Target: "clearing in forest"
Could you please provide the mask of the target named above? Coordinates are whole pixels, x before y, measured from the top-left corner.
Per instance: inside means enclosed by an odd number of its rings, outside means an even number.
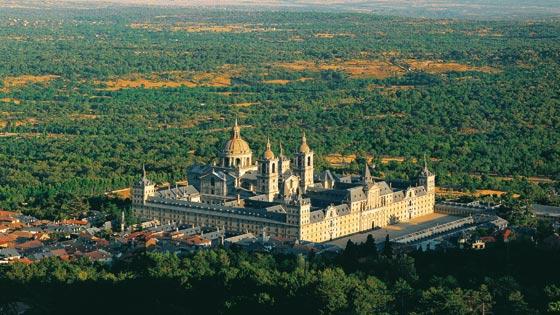
[[[70,119],[73,120],[90,120],[97,119],[98,117],[98,115],[94,114],[72,114],[71,116],[70,114]]]
[[[495,73],[499,71],[496,68],[485,66],[478,67],[454,62],[447,62],[440,60],[426,60],[408,59],[404,61],[408,66],[410,70],[419,71],[417,70],[423,71],[434,74],[437,74],[449,72],[461,72],[474,71],[488,73]]]
[[[343,166],[351,163],[356,160],[357,156],[354,154],[347,155],[343,155],[338,153],[333,153],[335,154],[330,154],[326,156],[325,155],[325,160],[330,164],[333,166]],[[368,163],[371,163],[373,156],[369,155],[368,154],[367,159]]]
[[[355,34],[349,33],[318,33],[314,34],[314,37],[319,38],[324,38],[329,39],[337,37],[348,37],[355,38],[356,36]]]
[[[495,73],[499,71],[496,68],[485,66],[480,67],[452,62],[426,60],[408,59],[402,61],[402,65],[383,60],[354,59],[350,60],[338,60],[316,62],[312,61],[302,60],[281,63],[277,63],[276,66],[293,71],[314,71],[316,72],[328,70],[341,71],[346,73],[353,78],[369,78],[382,79],[404,75],[408,71],[423,71],[434,74],[438,74],[455,71],[458,72],[475,71],[487,73]]]
[[[260,32],[271,32],[278,31],[278,29],[271,27],[264,27],[263,25],[255,24],[227,24],[219,25],[221,24],[201,23],[178,22],[173,24],[151,23],[133,23],[128,26],[134,29],[139,29],[155,31],[163,31],[182,32],[197,33],[201,32],[214,33],[237,33]]]
[[[507,192],[499,190],[484,189],[476,190],[472,192],[459,191],[443,187],[436,187],[436,195],[450,197],[455,197],[468,196],[477,197],[490,196],[494,195],[501,196],[507,193]],[[513,198],[517,198],[521,195],[517,194],[513,194]]]
[[[131,74],[124,77],[117,78],[103,82],[97,81],[94,83],[106,86],[100,90],[115,91],[127,88],[144,88],[148,89],[185,87],[197,87],[201,86],[212,87],[226,87],[232,85],[232,77],[241,73],[240,68],[229,65],[225,65],[213,72],[198,72],[176,71],[171,71],[159,73],[145,74]]]
[[[39,76],[31,75],[22,75],[20,76],[5,77],[2,81],[3,83],[3,88],[0,88],[0,92],[8,92],[12,89],[24,86],[28,84],[32,84],[37,83],[42,84],[46,84],[50,81],[59,77],[55,75],[43,75]]]
[[[0,98],[0,102],[7,103],[12,103],[16,105],[18,105],[22,102],[20,100],[12,98]]]
[[[239,102],[241,103],[236,103],[230,105],[237,107],[248,107],[259,104],[258,102]]]
[[[343,155],[339,153],[333,153],[325,156],[325,160],[332,166],[344,166],[349,164],[356,160],[357,157],[356,154]],[[381,164],[387,164],[391,162],[403,163],[407,159],[402,156],[380,156]],[[367,155],[367,159],[368,163],[373,163],[373,159],[374,159],[373,155]],[[439,161],[440,159],[432,157],[431,156],[430,161],[435,162]],[[411,158],[412,163],[416,163],[418,162],[416,158]]]
[[[316,72],[329,70],[342,71],[354,78],[372,78],[383,79],[404,74],[404,70],[400,67],[392,64],[386,61],[372,60],[364,60],[355,59],[345,61],[341,60],[337,60],[326,62],[321,62],[305,61],[303,60],[283,63],[279,63],[276,65],[287,70],[298,71],[316,71]]]
[[[304,82],[310,80],[312,80],[312,78],[303,77],[296,80],[278,79],[269,80],[261,81],[266,84],[270,84],[285,85],[292,82]]]

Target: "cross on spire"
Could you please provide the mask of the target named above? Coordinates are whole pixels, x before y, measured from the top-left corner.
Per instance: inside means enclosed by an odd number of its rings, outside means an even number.
[[[232,130],[231,139],[235,139],[240,138],[240,127],[239,127],[237,118],[235,118],[235,122],[233,128],[232,126]]]

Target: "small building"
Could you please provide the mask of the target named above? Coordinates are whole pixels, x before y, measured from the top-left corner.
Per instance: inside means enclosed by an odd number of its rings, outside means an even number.
[[[15,249],[11,248],[2,248],[4,249],[0,249],[0,264],[4,264],[12,262],[20,259],[21,257],[20,253]]]

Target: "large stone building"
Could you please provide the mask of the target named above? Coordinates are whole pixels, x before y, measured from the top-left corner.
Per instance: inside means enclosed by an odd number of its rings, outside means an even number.
[[[395,184],[374,180],[367,164],[360,176],[338,176],[328,171],[318,174],[314,174],[314,154],[303,135],[299,146],[291,160],[285,155],[281,146],[277,157],[272,150],[270,140],[266,145],[266,150],[253,161],[253,154],[248,143],[242,137],[236,120],[231,132],[231,136],[221,152],[219,165],[195,166],[188,171],[188,185],[179,187],[157,190],[155,184],[148,180],[144,171],[142,179],[134,185],[132,197],[133,208],[137,216],[146,219],[157,219],[163,222],[174,222],[223,228],[227,231],[238,232],[265,233],[271,236],[321,242],[411,219],[415,217],[434,212],[435,196],[435,177],[424,164],[415,186],[402,182]]]

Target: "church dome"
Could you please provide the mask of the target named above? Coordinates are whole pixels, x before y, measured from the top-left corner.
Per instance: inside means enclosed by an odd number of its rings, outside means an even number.
[[[244,140],[240,138],[234,138],[236,139],[231,139],[227,141],[223,149],[223,153],[231,155],[245,154],[249,154],[251,151],[249,146],[247,142]]]
[[[232,130],[231,138],[225,144],[223,149],[223,153],[227,155],[237,155],[250,154],[251,152],[250,148],[248,144],[245,140],[241,138],[240,133],[240,128],[238,125],[236,120]]]
[[[303,133],[301,145],[300,144],[299,151],[301,153],[309,153],[311,151],[309,146],[308,145],[306,141],[306,138],[305,133]]]
[[[275,157],[275,156],[271,149],[270,141],[268,139],[267,142],[266,149],[264,153],[264,158],[268,160],[274,159]]]

